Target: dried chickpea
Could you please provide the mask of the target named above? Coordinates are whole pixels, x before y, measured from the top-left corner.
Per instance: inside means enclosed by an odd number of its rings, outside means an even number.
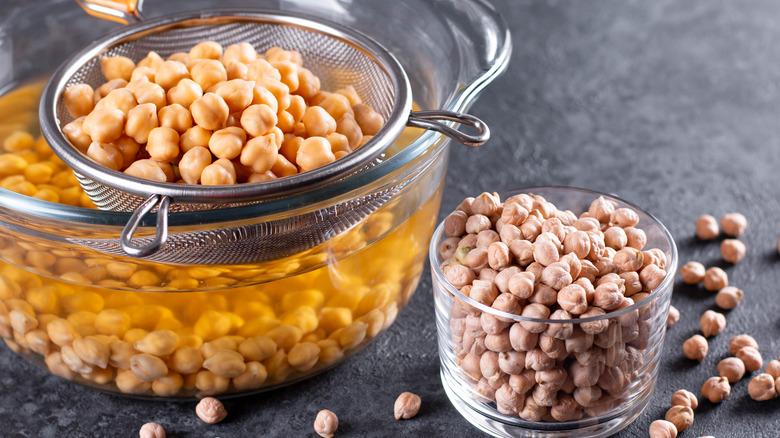
[[[699,239],[704,240],[711,240],[717,237],[719,233],[719,229],[717,221],[713,216],[709,215],[703,215],[698,218],[696,222],[696,234]]]
[[[745,230],[747,226],[747,221],[744,215],[737,213],[728,213],[721,218],[721,227],[726,235],[733,237],[739,237]]]
[[[165,438],[166,436],[165,431],[162,426],[156,423],[145,423],[139,431],[139,438]]]
[[[705,289],[709,291],[716,291],[728,286],[728,277],[725,271],[718,267],[711,267],[705,272],[705,276],[703,281]]]
[[[229,115],[229,108],[223,98],[216,94],[208,92],[194,101],[189,108],[192,114],[193,119],[198,126],[208,130],[214,130],[222,128],[226,121]]]
[[[721,308],[726,310],[730,310],[736,308],[741,302],[743,298],[744,294],[742,290],[732,286],[727,286],[719,291],[715,299],[716,304]]]
[[[667,325],[666,323],[667,328],[671,327],[673,325],[677,322],[678,322],[680,318],[680,314],[678,309],[670,304],[669,311],[669,313],[667,319]]]
[[[726,378],[729,383],[734,383],[742,379],[745,373],[745,366],[741,359],[730,357],[722,360],[718,363],[717,368],[719,375]]]
[[[218,399],[211,397],[205,397],[196,405],[196,413],[199,418],[206,423],[211,424],[216,424],[223,420],[228,415],[223,404]]]
[[[760,369],[763,363],[762,357],[759,352],[756,348],[750,346],[746,346],[741,348],[737,351],[735,356],[741,360],[744,363],[746,371],[751,372],[756,371]]]
[[[780,359],[776,359],[767,363],[766,369],[766,373],[770,374],[772,377],[776,379],[776,378],[780,377]]]
[[[705,268],[700,262],[690,261],[681,267],[680,271],[680,275],[683,281],[687,284],[696,284],[700,283],[704,280],[705,274]]]
[[[748,391],[751,398],[757,401],[764,401],[773,399],[777,396],[775,389],[775,378],[771,375],[767,373],[761,373],[752,378],[748,386]]]
[[[676,438],[678,433],[675,425],[669,421],[663,420],[655,420],[650,426],[649,430],[649,434],[650,438]]]
[[[88,115],[93,110],[94,104],[94,90],[87,84],[76,84],[68,87],[63,94],[63,101],[69,114],[75,119]]]
[[[665,413],[665,420],[673,424],[679,433],[685,430],[693,424],[694,418],[693,409],[688,406],[673,406]]]
[[[699,335],[694,335],[683,343],[682,349],[684,354],[687,358],[697,360],[701,362],[707,354],[708,350],[708,345],[707,341],[703,336]]]
[[[686,390],[682,389],[677,391],[672,395],[671,400],[671,406],[684,406],[689,407],[692,409],[696,409],[698,406],[698,400],[694,394]]]
[[[738,240],[734,239],[726,239],[721,242],[721,252],[722,258],[726,261],[730,263],[735,264],[739,263],[745,256],[746,250],[745,244]]]
[[[314,430],[321,438],[332,438],[334,435],[338,427],[338,418],[332,411],[326,410],[320,410],[317,415],[314,422]]]
[[[720,313],[710,310],[706,310],[700,319],[700,328],[705,337],[713,336],[721,333],[725,329],[726,323],[726,319],[724,315]]]
[[[719,403],[730,395],[731,388],[728,381],[725,377],[710,377],[703,385],[701,391],[703,397],[706,398],[713,403]]]
[[[729,350],[730,354],[735,355],[742,348],[747,346],[752,347],[758,352],[759,347],[757,343],[754,338],[746,334],[742,334],[732,337],[729,344]]]

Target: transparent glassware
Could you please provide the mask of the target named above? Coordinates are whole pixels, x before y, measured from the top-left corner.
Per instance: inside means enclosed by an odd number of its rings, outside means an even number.
[[[542,196],[562,210],[567,209],[578,215],[587,210],[591,202],[600,196],[617,203],[617,208],[629,207],[638,213],[640,220],[636,227],[645,231],[647,238],[646,250],[658,247],[666,256],[666,276],[654,291],[631,306],[597,317],[563,320],[530,318],[503,312],[474,301],[447,281],[441,268],[445,261],[440,254],[440,246],[447,237],[443,223],[435,229],[429,252],[431,266],[442,383],[450,400],[459,412],[476,427],[493,436],[502,437],[598,437],[611,436],[631,423],[649,403],[655,389],[677,263],[677,251],[673,238],[665,227],[647,212],[614,196],[587,190],[564,187],[532,187],[501,194],[501,200],[519,193],[531,193]],[[555,421],[548,406],[541,421],[529,421],[517,415],[506,415],[498,411],[489,381],[482,374],[481,362],[471,367],[482,356],[466,357],[477,354],[475,342],[470,350],[464,333],[474,324],[479,324],[486,314],[504,322],[502,332],[495,336],[510,336],[513,326],[531,323],[545,324],[543,333],[572,333],[561,339],[566,347],[559,356],[554,348],[548,347],[556,368],[566,369],[571,380],[573,363],[578,368],[599,367],[596,393],[602,394],[585,407],[577,405],[582,418],[565,421]],[[514,374],[502,373],[496,381],[529,389],[521,397],[532,396],[536,383],[534,370],[525,368],[525,362]],[[538,349],[537,353],[546,354],[535,341],[532,347],[517,341],[507,353],[516,352],[525,357],[527,349]],[[584,324],[599,325],[604,328],[583,343],[577,342],[590,336],[581,328]],[[556,395],[572,394],[576,387],[573,381],[567,381]],[[521,385],[524,378],[529,379],[531,387]]]
[[[426,251],[440,202],[450,142],[439,134],[408,129],[397,141],[387,160],[355,177],[284,199],[216,211],[177,213],[170,216],[170,233],[181,233],[264,222],[326,208],[406,181],[403,191],[353,228],[304,253],[256,265],[167,265],[101,252],[92,245],[95,241],[116,242],[130,214],[107,212],[33,198],[36,189],[26,185],[28,196],[6,189],[22,180],[0,164],[0,334],[10,348],[56,375],[103,391],[150,398],[190,398],[208,394],[237,395],[269,390],[301,380],[336,365],[364,347],[391,325],[416,288],[425,262]],[[488,4],[480,1],[402,1],[387,9],[384,1],[244,1],[222,1],[218,7],[267,8],[295,11],[321,17],[360,29],[385,44],[401,62],[411,80],[416,104],[422,109],[435,108],[465,112],[481,89],[504,70],[512,47],[506,26]],[[40,91],[49,73],[73,52],[117,25],[88,16],[71,0],[31,1],[0,5],[0,145],[18,131],[38,135],[37,112]],[[131,357],[147,349],[164,361],[168,374],[154,381],[142,381],[129,370]],[[247,371],[233,378],[199,362],[224,349],[241,352]],[[146,2],[147,17],[213,6],[213,1]],[[14,155],[32,163],[37,159],[33,150],[3,151],[0,161]],[[154,214],[143,223],[138,235],[154,235]],[[97,356],[84,355],[87,341],[99,351]],[[168,339],[165,349],[150,341]],[[63,175],[59,184],[76,183]],[[159,333],[142,341],[151,332]]]

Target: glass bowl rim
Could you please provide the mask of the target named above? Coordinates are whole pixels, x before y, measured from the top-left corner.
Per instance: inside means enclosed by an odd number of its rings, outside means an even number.
[[[452,296],[485,313],[510,322],[529,322],[553,324],[578,324],[613,319],[639,309],[652,303],[667,293],[671,294],[678,261],[678,254],[675,241],[668,229],[654,216],[643,209],[621,198],[616,195],[583,188],[568,186],[532,186],[513,189],[498,192],[502,200],[517,194],[531,193],[535,190],[556,190],[564,192],[570,191],[604,197],[619,202],[645,216],[661,230],[663,236],[669,245],[671,253],[671,259],[666,265],[667,276],[655,290],[659,293],[651,293],[644,299],[627,307],[598,316],[583,318],[574,318],[565,320],[533,318],[504,312],[485,305],[476,301],[465,295],[447,281],[440,267],[439,246],[444,226],[444,220],[439,224],[434,231],[429,248],[429,259],[435,283],[433,287],[442,287]]]

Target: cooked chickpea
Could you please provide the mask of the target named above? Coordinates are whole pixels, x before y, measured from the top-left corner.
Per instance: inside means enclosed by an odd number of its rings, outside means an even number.
[[[716,291],[722,289],[728,285],[728,277],[725,271],[718,267],[712,267],[706,270],[703,281],[705,289],[709,291]]]
[[[99,164],[113,170],[121,170],[124,161],[121,152],[112,144],[108,144],[93,142],[89,147],[86,154],[87,156]]]
[[[201,185],[228,185],[236,183],[236,175],[234,166],[230,161],[224,158],[220,158],[211,164],[205,167],[201,175]]]
[[[203,96],[203,89],[195,82],[191,79],[186,78],[179,80],[176,85],[167,90],[167,99],[169,104],[178,104],[187,109],[198,99]]]
[[[152,159],[160,162],[174,160],[179,154],[179,133],[172,128],[160,126],[151,130],[149,134],[146,149]]]
[[[296,162],[302,171],[312,170],[335,161],[335,157],[331,151],[330,144],[324,137],[309,137],[302,142],[300,147],[296,156]]]
[[[717,221],[713,216],[709,215],[703,215],[698,218],[696,222],[696,234],[699,239],[704,240],[711,240],[717,237],[719,233],[719,229]]]
[[[323,108],[316,106],[309,106],[306,110],[302,119],[302,122],[309,137],[324,137],[336,131],[337,125],[335,119]]]
[[[95,110],[85,117],[82,123],[82,128],[83,132],[90,136],[94,142],[103,143],[110,143],[118,139],[122,134],[126,119],[125,113],[119,109],[111,108],[103,108]]]
[[[166,60],[157,69],[155,75],[155,83],[162,87],[166,91],[175,87],[184,79],[190,79],[190,73],[184,63],[172,60]]]
[[[699,335],[694,335],[683,343],[682,349],[685,356],[690,359],[697,360],[701,362],[707,354],[708,350],[708,345],[707,341],[703,336]]]
[[[228,127],[214,132],[209,141],[209,150],[218,158],[224,158],[230,160],[239,156],[242,152],[246,138],[246,132],[240,128],[234,127]]]
[[[150,159],[142,159],[134,162],[124,170],[125,174],[136,177],[153,181],[162,182],[168,181],[168,176],[157,161]]]
[[[197,125],[205,129],[212,130],[216,130],[223,127],[229,115],[229,108],[223,98],[214,93],[205,93],[203,96],[194,101],[190,107],[193,119]]]
[[[91,137],[82,130],[84,117],[81,118],[69,123],[63,127],[62,132],[73,145],[81,152],[86,152],[87,149],[92,142]],[[22,158],[15,155],[7,155],[6,157],[12,156],[20,159]],[[14,172],[1,172],[4,173],[16,173]]]
[[[222,57],[222,62],[226,65],[236,62],[246,64],[257,59],[257,54],[254,48],[250,43],[244,42],[237,44],[232,44],[225,48]]]
[[[181,134],[191,128],[193,124],[192,118],[190,112],[182,106],[178,104],[173,104],[161,108],[158,113],[159,125],[162,127],[168,127],[174,129],[177,133]]]
[[[271,170],[277,161],[278,151],[275,143],[270,135],[251,138],[240,152],[240,161],[243,165],[251,168],[256,173],[263,173]]]
[[[195,146],[183,155],[179,163],[179,171],[182,178],[186,183],[191,185],[198,184],[203,171],[207,166],[211,164],[211,152],[206,148],[202,146]]]
[[[372,136],[377,134],[381,129],[385,122],[384,118],[377,112],[372,109],[368,106],[363,104],[357,104],[352,107],[355,119],[363,134]]]
[[[744,363],[739,359],[734,357],[730,357],[722,360],[718,363],[717,368],[719,375],[726,378],[729,383],[734,383],[742,379],[746,371]]]
[[[100,62],[101,70],[104,76],[107,80],[122,79],[126,81],[130,80],[135,64],[132,60],[124,56],[113,56],[109,57],[101,57]]]
[[[726,235],[733,237],[739,237],[745,230],[747,226],[747,221],[744,215],[737,213],[728,213],[722,217],[721,222],[721,227]]]
[[[181,152],[185,153],[196,146],[208,147],[209,142],[213,132],[196,125],[184,132],[180,137],[179,145]]]
[[[277,124],[278,120],[276,113],[270,106],[263,104],[256,104],[250,106],[243,111],[240,120],[241,125],[248,134],[254,137],[258,137],[267,133]]]
[[[155,128],[160,127],[159,122],[157,109],[155,105],[151,103],[137,105],[128,112],[125,127],[125,134],[133,139],[139,144],[147,143],[150,132]]]
[[[75,119],[88,115],[93,110],[94,104],[94,90],[87,84],[76,84],[68,87],[63,94],[63,101],[69,114]]]
[[[167,100],[165,91],[159,84],[148,82],[142,82],[132,92],[136,100],[137,104],[152,103],[158,110],[166,106]]]

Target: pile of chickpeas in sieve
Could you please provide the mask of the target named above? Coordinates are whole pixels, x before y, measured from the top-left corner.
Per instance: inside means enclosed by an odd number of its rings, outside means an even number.
[[[444,230],[448,237],[441,245],[442,271],[447,281],[470,299],[499,311],[531,318],[561,320],[560,324],[526,321],[515,322],[489,314],[456,298],[451,307],[450,322],[452,349],[463,377],[470,385],[477,399],[495,404],[498,412],[530,421],[565,421],[604,414],[623,400],[644,364],[649,332],[653,331],[650,309],[638,309],[613,318],[577,323],[577,319],[597,317],[632,306],[650,295],[666,278],[666,254],[658,248],[644,249],[648,239],[639,224],[639,215],[631,208],[618,208],[613,201],[598,197],[580,217],[569,211],[560,210],[541,196],[530,194],[515,195],[502,202],[497,194],[483,193],[475,198],[468,198],[445,220]]]
[[[87,84],[70,85],[63,93],[63,102],[73,121],[62,127],[62,132],[79,151],[103,166],[133,176],[159,182],[211,185],[264,182],[312,170],[330,163],[359,148],[381,129],[385,121],[381,115],[364,103],[352,85],[331,93],[320,89],[320,79],[304,66],[300,52],[273,47],[259,55],[250,43],[233,44],[225,48],[212,40],[196,44],[188,53],[173,53],[166,61],[153,51],[137,63],[124,56],[103,57],[100,61],[103,74],[108,81],[96,89]]]

